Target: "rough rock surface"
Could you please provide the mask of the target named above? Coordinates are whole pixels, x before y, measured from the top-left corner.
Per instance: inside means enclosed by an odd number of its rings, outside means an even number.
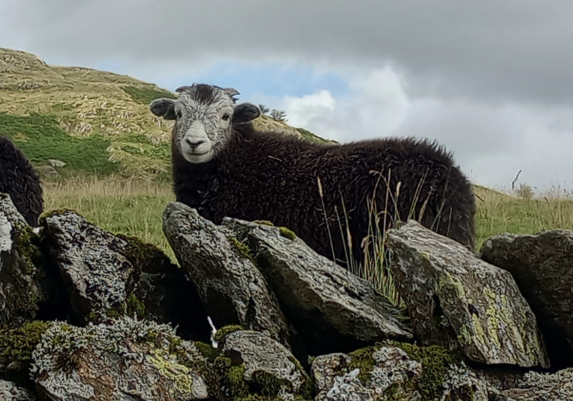
[[[36,382],[41,396],[54,401],[75,400],[182,400],[204,399],[208,398],[208,389],[200,368],[205,365],[205,360],[198,348],[191,342],[184,341],[177,337],[171,327],[147,321],[137,321],[127,317],[122,317],[108,324],[91,325],[86,328],[80,328],[63,324],[55,324],[49,328],[32,354],[33,363],[30,370],[32,379]]]
[[[311,372],[315,380],[316,401],[369,401],[390,399],[395,400],[433,400],[488,401],[489,394],[495,394],[495,390],[490,391],[486,382],[482,381],[477,374],[471,371],[462,363],[449,356],[444,350],[437,347],[424,348],[408,347],[408,351],[415,353],[416,357],[410,355],[398,346],[386,345],[379,345],[356,351],[349,355],[337,353],[319,356],[313,362]]]
[[[521,291],[537,317],[538,323],[546,341],[552,367],[559,368],[573,365],[573,231],[565,230],[551,230],[532,235],[517,235],[508,233],[491,237],[484,242],[481,251],[483,259],[510,272],[515,279]]]
[[[387,235],[391,258],[390,263],[398,290],[407,305],[415,332],[423,345],[438,344],[451,349],[458,344],[463,353],[471,360],[489,364],[505,364],[526,367],[539,366],[548,367],[549,363],[543,341],[537,325],[535,316],[520,292],[510,273],[481,260],[463,246],[426,228],[413,220],[398,229],[389,230]]]
[[[119,235],[114,235],[95,226],[73,211],[66,210],[53,213],[41,219],[49,245],[49,251],[56,263],[65,285],[75,319],[82,325],[89,321],[97,323],[122,314],[135,315],[164,323],[168,322],[180,327],[181,332],[195,338],[208,339],[210,331],[206,314],[196,291],[192,284],[185,280],[182,272],[158,249],[135,238]],[[186,305],[185,311],[181,307],[182,303]]]
[[[34,259],[38,257],[39,249],[32,243],[37,237],[25,220],[17,210],[7,194],[0,193],[0,324],[5,324],[16,326],[34,318],[39,309],[39,305],[45,298],[40,280],[41,272],[34,264]]]
[[[558,401],[573,400],[573,369],[564,369],[553,374],[533,372],[529,372],[525,374],[523,379],[518,384],[518,388],[510,389],[503,392],[495,401],[520,401],[524,400],[539,401]]]
[[[292,331],[281,310],[274,294],[269,291],[267,282],[236,239],[229,233],[207,220],[200,217],[196,210],[177,202],[172,202],[167,207],[164,214],[163,230],[181,265],[198,289],[207,313],[212,319],[216,327],[238,324],[248,329],[268,332],[271,337],[291,349]]]
[[[37,399],[32,392],[28,390],[22,388],[11,382],[0,380],[0,400],[5,401],[34,401]]]
[[[234,400],[257,395],[261,396],[278,397],[283,400],[293,399],[303,399],[307,400],[312,398],[312,386],[310,378],[291,353],[282,345],[268,336],[256,331],[238,330],[226,335],[223,340],[219,362],[224,362],[225,368],[222,373],[223,381],[222,389],[224,394]]]
[[[347,352],[385,338],[408,339],[412,337],[407,326],[399,320],[398,311],[376,291],[372,284],[358,277],[314,252],[301,240],[290,235],[282,236],[280,228],[232,219],[225,219],[223,224],[235,232],[241,241],[246,241],[259,267],[271,285],[280,302],[284,311],[304,340],[309,352],[314,355],[331,352]]]

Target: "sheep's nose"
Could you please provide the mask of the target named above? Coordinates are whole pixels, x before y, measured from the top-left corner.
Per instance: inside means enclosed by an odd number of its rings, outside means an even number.
[[[192,148],[196,148],[202,144],[206,142],[205,141],[200,139],[201,140],[193,140],[189,138],[187,138],[186,141],[188,145]]]

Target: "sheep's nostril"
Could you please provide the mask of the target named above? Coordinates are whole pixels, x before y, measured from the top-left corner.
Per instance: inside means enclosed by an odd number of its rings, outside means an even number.
[[[189,138],[187,138],[186,141],[188,145],[192,148],[196,148],[205,142],[206,141],[202,140],[195,141]]]

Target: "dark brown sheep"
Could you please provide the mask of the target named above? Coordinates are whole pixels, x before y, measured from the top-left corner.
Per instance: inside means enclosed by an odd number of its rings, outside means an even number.
[[[8,194],[16,208],[24,218],[30,226],[35,227],[38,225],[38,219],[43,210],[43,192],[39,177],[28,159],[8,138],[0,135],[0,192]]]
[[[292,230],[312,248],[322,255],[346,264],[350,248],[356,261],[363,261],[363,239],[368,236],[373,214],[371,204],[379,215],[378,226],[382,232],[399,220],[414,218],[427,227],[474,249],[474,218],[476,209],[472,186],[453,161],[452,156],[434,142],[410,138],[390,138],[342,144],[317,144],[299,138],[254,130],[251,121],[260,115],[259,108],[249,103],[235,104],[236,90],[200,84],[178,88],[178,100],[158,99],[150,104],[152,114],[176,120],[172,138],[172,163],[175,195],[178,201],[197,209],[202,216],[219,225],[225,216],[249,220],[267,220]]]

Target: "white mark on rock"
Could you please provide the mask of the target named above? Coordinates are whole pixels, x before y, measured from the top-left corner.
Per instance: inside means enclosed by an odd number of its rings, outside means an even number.
[[[0,252],[9,252],[12,248],[12,239],[11,237],[12,225],[4,214],[0,214]]]

